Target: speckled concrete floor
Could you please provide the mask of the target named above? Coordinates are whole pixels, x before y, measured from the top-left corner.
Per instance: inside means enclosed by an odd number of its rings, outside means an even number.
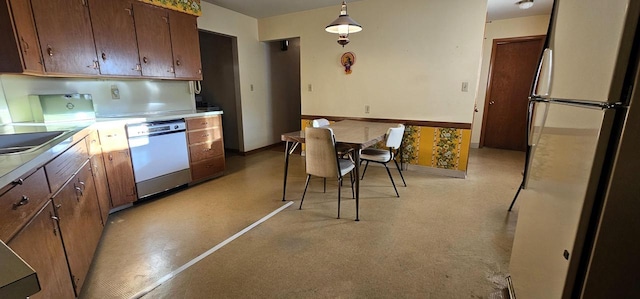
[[[399,187],[400,198],[396,198],[384,168],[370,167],[361,185],[360,222],[355,222],[355,201],[351,198],[348,184],[343,185],[342,219],[337,219],[337,183],[328,181],[327,193],[322,193],[322,179],[312,180],[303,209],[297,209],[304,185],[304,162],[301,156],[292,155],[287,198],[294,204],[149,292],[143,298],[402,298],[488,298],[504,287],[517,215],[517,207],[509,214],[506,210],[520,182],[525,153],[488,149],[472,149],[467,180],[425,174],[411,169],[404,172],[408,187]],[[111,215],[80,298],[130,298],[174,270],[285,204],[281,201],[283,153],[266,151],[248,157],[232,156],[227,159],[228,170],[225,176]]]

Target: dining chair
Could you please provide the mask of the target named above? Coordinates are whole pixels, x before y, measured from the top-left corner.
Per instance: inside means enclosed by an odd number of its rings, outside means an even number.
[[[337,145],[336,149],[338,157],[344,158],[346,157],[353,161],[353,158],[351,154],[353,152],[353,148],[346,146],[341,145]],[[329,120],[324,118],[319,118],[312,120],[312,127],[316,128],[318,127],[322,127],[329,126],[330,124]],[[324,185],[324,192],[326,192],[326,179],[325,177],[323,181]]]
[[[370,161],[373,162],[383,164],[391,181],[397,196],[400,197],[390,171],[386,164],[393,160],[405,186],[407,186],[401,170],[395,158],[399,154],[398,150],[401,144],[405,129],[404,125],[401,124],[396,127],[389,128],[386,135],[386,145],[387,149],[368,148],[361,150],[360,158],[361,163],[366,162],[365,168],[364,168],[361,179],[363,179]]]
[[[305,159],[307,178],[299,209],[301,210],[311,176],[315,176],[325,178],[333,178],[338,180],[338,220],[340,216],[341,183],[344,175],[349,173],[351,183],[352,195],[355,199],[354,187],[353,189],[354,178],[351,172],[355,169],[355,165],[351,160],[339,158],[337,154],[336,147],[335,137],[331,128],[322,127],[318,128],[307,128],[305,131],[305,136],[306,154]]]

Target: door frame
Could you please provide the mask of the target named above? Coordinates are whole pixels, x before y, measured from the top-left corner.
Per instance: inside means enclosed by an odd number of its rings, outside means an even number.
[[[492,95],[492,85],[495,59],[496,59],[497,46],[499,45],[513,43],[542,40],[546,39],[546,35],[534,35],[532,36],[525,36],[521,37],[505,38],[493,39],[487,82],[486,94],[485,94],[482,124],[482,126],[479,144],[480,148],[484,147],[485,139],[486,127],[488,116],[489,103]]]

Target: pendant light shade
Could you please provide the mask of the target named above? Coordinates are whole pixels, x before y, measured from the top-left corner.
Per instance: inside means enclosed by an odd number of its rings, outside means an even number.
[[[326,26],[325,30],[330,33],[335,33],[339,35],[338,43],[344,47],[349,41],[348,36],[350,33],[354,33],[358,32],[362,30],[362,26],[348,16],[347,9],[346,1],[342,1],[340,16],[327,26]]]

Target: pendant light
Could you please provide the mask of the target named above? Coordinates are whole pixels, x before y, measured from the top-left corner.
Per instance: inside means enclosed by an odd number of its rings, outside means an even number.
[[[339,37],[337,42],[344,47],[349,41],[348,34],[358,32],[362,30],[362,26],[352,19],[347,13],[347,8],[346,1],[342,1],[341,9],[339,17],[327,26],[326,26],[325,30],[330,33],[338,33]]]

